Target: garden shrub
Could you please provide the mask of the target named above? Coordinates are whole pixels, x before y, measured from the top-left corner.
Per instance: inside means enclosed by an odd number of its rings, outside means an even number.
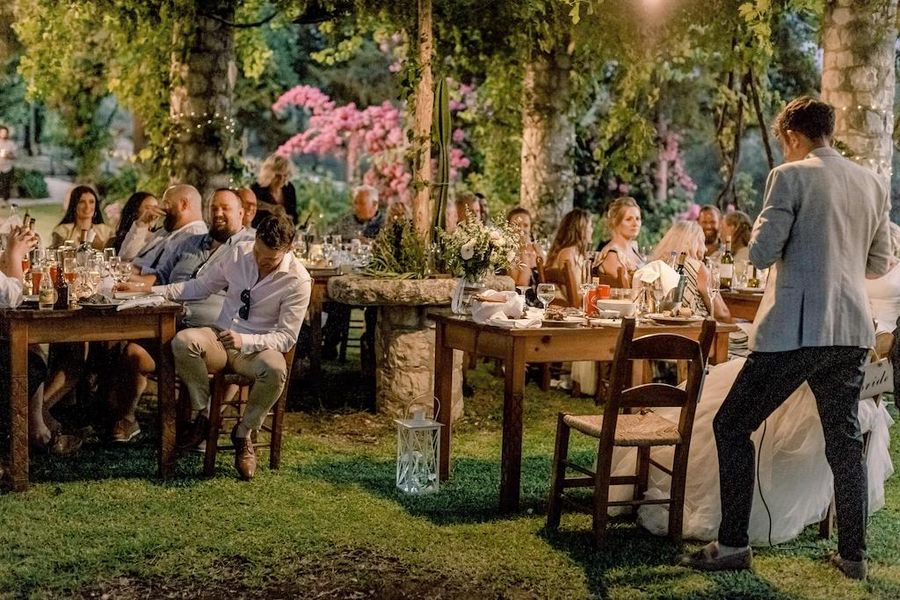
[[[30,170],[16,169],[14,177],[14,185],[17,191],[16,197],[21,198],[45,198],[49,197],[49,190],[43,175],[40,171]]]

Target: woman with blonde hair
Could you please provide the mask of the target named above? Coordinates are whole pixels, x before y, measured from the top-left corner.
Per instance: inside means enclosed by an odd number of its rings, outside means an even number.
[[[630,287],[631,277],[635,271],[643,265],[645,260],[638,251],[636,241],[641,229],[641,212],[635,198],[624,196],[613,201],[608,208],[606,217],[608,228],[612,236],[612,240],[604,246],[596,256],[594,264],[598,268],[600,275],[606,275],[614,279],[618,279],[620,268],[624,270],[625,278],[622,284],[626,287]]]
[[[296,192],[290,180],[293,175],[293,165],[289,158],[276,154],[272,154],[262,163],[258,179],[251,187],[257,199],[257,212],[252,222],[252,226],[256,227],[267,216],[281,212],[286,214],[295,223],[297,219],[297,207]]]
[[[728,309],[721,297],[717,295],[713,302],[708,293],[710,273],[702,260],[706,251],[704,232],[696,221],[676,221],[670,228],[651,253],[651,260],[661,260],[668,263],[673,254],[677,256],[682,252],[686,252],[685,273],[687,279],[682,306],[693,308],[694,314],[705,317],[711,314],[719,321],[731,322],[732,318]]]
[[[561,268],[567,261],[568,269],[573,272],[576,287],[582,283],[582,272],[586,258],[586,252],[591,243],[593,232],[593,226],[591,214],[584,209],[576,208],[565,215],[560,223],[547,257],[546,264],[547,268]],[[565,290],[559,290],[570,306],[580,306],[580,299],[565,298]]]

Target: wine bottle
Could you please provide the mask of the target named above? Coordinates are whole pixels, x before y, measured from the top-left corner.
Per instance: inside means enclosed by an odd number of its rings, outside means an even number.
[[[725,240],[725,248],[720,261],[719,274],[720,272],[720,289],[725,290],[730,290],[732,286],[732,282],[734,273],[734,258],[731,249],[731,240],[730,237]]]
[[[679,277],[677,285],[670,290],[666,295],[658,308],[676,311],[681,307],[687,282],[687,276],[685,272],[686,252],[681,252],[678,258],[677,265],[675,269]]]
[[[761,287],[760,282],[758,275],[757,268],[751,264],[751,275],[747,283],[747,288],[757,288]]]

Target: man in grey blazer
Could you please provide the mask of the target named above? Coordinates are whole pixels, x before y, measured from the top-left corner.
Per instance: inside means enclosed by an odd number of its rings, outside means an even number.
[[[874,344],[874,330],[864,286],[864,276],[880,276],[887,272],[891,253],[889,231],[889,200],[887,183],[872,172],[845,159],[829,145],[834,127],[834,109],[827,104],[807,96],[791,101],[776,118],[772,130],[783,146],[785,163],[771,171],[766,186],[764,206],[754,226],[749,248],[750,261],[758,268],[771,270],[750,341],[751,353],[713,422],[719,458],[722,519],[717,540],[681,559],[680,564],[703,570],[748,569],[753,561],[747,533],[754,487],[754,448],[750,435],[805,380],[815,394],[826,443],[826,457],[833,472],[838,533],[838,550],[831,562],[848,577],[865,579],[865,528],[867,512],[866,476],[857,408],[866,349]]]

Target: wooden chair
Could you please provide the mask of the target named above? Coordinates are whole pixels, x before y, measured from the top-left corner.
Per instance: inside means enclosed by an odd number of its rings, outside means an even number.
[[[669,508],[669,536],[674,541],[680,544],[683,527],[683,508],[688,457],[695,411],[701,388],[706,360],[715,334],[716,322],[711,319],[704,320],[698,342],[678,334],[651,334],[634,340],[635,319],[624,319],[615,354],[612,379],[603,415],[579,416],[563,413],[559,414],[547,523],[548,527],[555,528],[559,526],[564,489],[576,487],[593,487],[593,530],[596,543],[600,546],[605,540],[609,506],[637,506],[643,504],[667,504]],[[630,383],[630,367],[633,360],[690,360],[686,389],[662,383],[649,383],[626,388]],[[596,471],[577,465],[568,459],[569,436],[573,429],[598,440]],[[616,446],[637,448],[637,464],[635,474],[627,476],[611,476],[612,451]],[[665,499],[645,499],[650,465],[668,474],[672,479],[670,497]],[[649,452],[653,446],[676,446],[671,470],[652,459]],[[609,501],[610,485],[634,485],[633,500]],[[656,415],[651,409],[658,407],[681,407],[680,417],[677,423]],[[576,471],[584,476],[567,478],[567,470]],[[619,413],[623,410],[638,409],[635,413]]]
[[[631,282],[626,270],[625,267],[620,265],[617,269],[617,273],[613,275],[601,271],[598,276],[600,284],[608,285],[612,288],[618,288],[631,289]]]
[[[562,262],[559,267],[543,267],[542,283],[554,283],[562,289],[565,295],[565,302],[561,299],[556,299],[550,303],[577,308],[581,308],[581,303],[578,292],[578,288],[574,273],[569,267],[569,261],[567,260]]]
[[[876,337],[874,352],[870,352],[870,360],[873,362],[889,356],[894,342],[894,337],[892,333],[888,332],[881,332]],[[819,536],[824,539],[830,538],[833,534],[836,524],[835,519],[836,517],[834,499],[832,498],[825,516],[819,524]],[[870,431],[863,433],[863,451],[865,457],[868,452],[870,437]],[[872,398],[877,407],[881,400],[880,395],[877,395]],[[895,390],[895,396],[900,390]]]
[[[226,423],[235,424],[242,416],[249,396],[249,392],[254,380],[232,372],[224,370],[213,375],[211,380],[210,431],[206,444],[203,473],[207,476],[214,476],[217,450],[234,449],[233,445],[219,445],[218,440],[220,435],[229,435],[232,427],[222,427]],[[264,424],[261,431],[268,433],[268,441],[263,443],[257,441],[255,431],[253,442],[255,448],[269,447],[269,469],[279,469],[280,463],[284,414],[296,345],[284,354],[287,372],[283,390],[267,417],[271,419],[268,425]],[[230,401],[225,397],[231,384],[239,387],[237,394]]]

